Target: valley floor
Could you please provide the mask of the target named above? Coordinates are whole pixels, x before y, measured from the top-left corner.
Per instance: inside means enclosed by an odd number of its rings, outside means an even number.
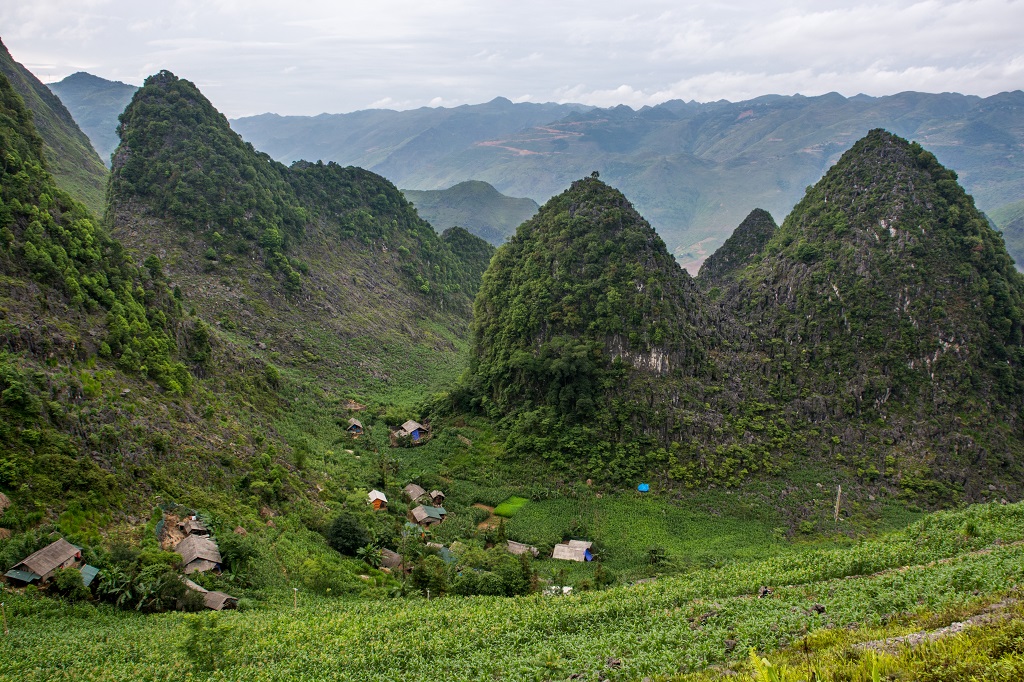
[[[197,616],[174,613],[146,616],[89,605],[69,605],[32,595],[4,594],[10,634],[0,640],[0,680],[224,679],[237,680],[426,680],[665,679],[699,673],[702,680],[732,674],[734,668],[754,679],[806,679],[798,653],[820,667],[819,679],[871,679],[872,669],[914,680],[933,662],[973,638],[988,637],[989,648],[976,648],[975,663],[984,655],[996,656],[1005,675],[983,679],[1020,679],[1022,646],[1020,607],[1009,607],[1010,618],[933,643],[925,653],[891,655],[853,647],[857,643],[939,628],[978,612],[1017,590],[1024,580],[1024,504],[992,504],[930,515],[901,531],[847,548],[821,549],[738,562],[644,583],[563,597],[400,599],[383,600],[337,599],[300,593],[295,607],[291,591],[239,612]],[[750,660],[750,651],[773,652],[775,663]],[[867,672],[829,677],[844,666]],[[761,586],[771,586],[772,594],[758,599]]]

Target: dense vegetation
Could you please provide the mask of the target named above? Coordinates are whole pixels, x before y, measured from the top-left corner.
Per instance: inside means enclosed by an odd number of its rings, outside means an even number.
[[[114,477],[108,476],[113,443],[104,443],[101,426],[76,406],[99,395],[99,384],[91,373],[73,367],[78,363],[105,359],[125,375],[151,379],[171,394],[188,393],[193,379],[179,355],[207,352],[184,316],[155,258],[142,268],[133,264],[120,245],[99,228],[87,209],[57,187],[43,165],[43,144],[20,97],[0,74],[0,155],[5,160],[0,175],[0,262],[5,284],[0,303],[0,415],[0,486],[8,488],[23,510],[44,509],[58,498],[112,502],[119,497]],[[98,451],[92,459],[78,456],[83,445]],[[39,372],[32,362],[45,359],[50,367]]]
[[[670,398],[660,379],[672,382],[677,400],[696,400],[700,392],[693,378],[709,374],[709,349],[717,345],[711,321],[691,277],[679,269],[652,228],[620,193],[593,176],[574,182],[570,189],[547,203],[493,258],[475,305],[470,383],[465,390],[471,402],[496,419],[503,419],[510,436],[506,444],[510,454],[550,458],[561,466],[623,479],[643,473],[645,451],[679,436],[679,428],[662,410]]]
[[[97,216],[102,216],[107,173],[99,157],[68,111],[57,97],[31,73],[12,58],[6,47],[0,41],[0,73],[4,74],[16,92],[20,94],[28,110],[32,112],[35,126],[41,134],[46,152],[46,167],[53,175],[57,185],[83,203]]]
[[[68,606],[31,595],[6,595],[11,635],[0,640],[0,675],[20,679],[163,679],[191,676],[221,679],[433,679],[441,669],[447,679],[565,679],[575,674],[612,680],[663,679],[707,669],[704,678],[721,678],[733,673],[713,666],[742,667],[753,649],[762,654],[790,644],[802,667],[804,642],[820,674],[871,663],[874,657],[889,672],[930,670],[940,680],[941,666],[926,668],[930,649],[895,656],[854,649],[849,644],[939,627],[980,611],[1022,580],[1022,507],[996,504],[937,514],[893,535],[840,550],[812,551],[692,572],[682,576],[565,597],[535,596],[515,598],[488,596],[423,600],[347,600],[318,596],[304,589],[236,613],[197,616],[119,614],[106,607]],[[958,658],[957,666],[967,666],[994,653],[989,646]],[[845,643],[838,660],[822,666],[816,657],[836,644]],[[1019,648],[1019,621],[1007,621],[1008,646]],[[757,599],[760,586],[774,587],[771,595]],[[1006,664],[1019,671],[1019,655],[1008,657]]]
[[[1021,400],[1024,395],[1024,347],[1022,343],[1024,280],[1015,270],[1001,240],[956,181],[956,176],[920,147],[878,129],[856,144],[800,202],[768,243],[759,258],[725,294],[725,309],[745,323],[772,362],[771,392],[787,401],[795,413],[817,423],[827,420],[824,433],[856,447],[840,454],[869,475],[929,476],[929,469],[943,470],[939,477],[975,495],[993,476],[1019,481],[1022,450]]]
[[[740,224],[720,248],[715,251],[701,266],[698,281],[706,287],[719,286],[759,258],[764,247],[774,234],[778,227],[771,215],[763,209],[754,209]]]
[[[616,191],[590,177],[544,206],[494,258],[477,302],[471,375],[466,385],[470,403],[505,421],[508,455],[570,464],[597,478],[620,481],[663,476],[689,484],[707,479],[733,483],[750,473],[816,460],[847,466],[857,477],[936,502],[953,494],[977,495],[995,480],[1019,486],[1022,437],[1024,283],[999,239],[949,172],[931,154],[884,131],[874,131],[847,153],[806,196],[778,230],[765,212],[754,212],[702,279],[721,302],[713,307],[690,280],[670,266],[663,244]],[[622,457],[623,441],[633,450]]]

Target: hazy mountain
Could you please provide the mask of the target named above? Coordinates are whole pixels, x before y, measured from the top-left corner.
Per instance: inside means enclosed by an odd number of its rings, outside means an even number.
[[[85,134],[78,127],[75,120],[59,99],[39,80],[12,57],[5,46],[0,41],[0,69],[33,115],[35,128],[43,139],[45,151],[45,163],[59,186],[73,195],[97,215],[102,215],[105,203],[104,196],[107,175],[106,170]]]
[[[77,72],[58,82],[48,84],[49,89],[57,95],[70,112],[81,129],[89,138],[104,164],[109,168],[111,156],[119,142],[117,131],[117,119],[130,101],[138,87],[117,81],[111,81],[83,72]]]
[[[534,215],[540,207],[530,198],[516,198],[505,196],[486,183],[479,181],[466,181],[444,190],[403,190],[403,195],[416,206],[418,213],[439,231],[455,226],[460,226],[496,246],[504,242],[520,224]]]
[[[626,193],[661,235],[676,258],[693,271],[752,209],[760,206],[776,216],[786,215],[805,190],[860,137],[879,126],[928,146],[945,165],[952,167],[983,210],[1024,197],[1024,93],[1018,91],[985,98],[955,94],[904,93],[885,97],[825,95],[819,97],[766,96],[743,102],[689,103],[674,101],[636,111],[623,105],[605,110],[575,107],[568,111],[548,105],[513,104],[505,100],[454,109],[422,109],[412,112],[366,111],[336,116],[300,117],[259,116],[236,120],[231,123],[250,143],[283,161],[306,157],[361,165],[382,174],[403,187],[422,190],[446,188],[467,178],[486,181],[505,194],[544,202],[575,179],[594,170]]]

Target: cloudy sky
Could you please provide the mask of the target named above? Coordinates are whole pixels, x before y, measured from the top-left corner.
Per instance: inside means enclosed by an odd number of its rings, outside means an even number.
[[[1024,87],[1024,0],[916,1],[742,0],[694,3],[647,0],[227,0],[14,0],[0,3],[0,36],[14,57],[47,83],[82,70],[110,79],[139,84],[148,75],[164,68],[192,81],[230,118],[258,113],[312,114],[378,107],[399,109],[484,102],[501,95],[516,101],[570,101],[605,106],[623,103],[635,107],[671,99],[738,100],[769,93],[814,95],[832,91],[881,95],[910,90],[988,95]]]

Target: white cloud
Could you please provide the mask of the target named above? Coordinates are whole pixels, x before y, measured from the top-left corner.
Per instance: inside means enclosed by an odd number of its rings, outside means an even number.
[[[768,93],[885,94],[904,90],[957,91],[983,95],[1020,87],[1024,47],[1018,32],[1024,24],[1024,3],[1019,0],[874,0],[870,2],[791,0],[783,4],[736,0],[688,5],[662,0],[567,0],[560,2],[479,3],[468,0],[381,0],[371,3],[341,3],[325,0],[169,0],[159,3],[118,0],[38,0],[0,5],[4,41],[15,56],[45,80],[55,80],[81,69],[112,79],[136,82],[163,67],[212,90],[206,93],[229,116],[270,111],[313,114],[325,111],[348,111],[371,104],[399,108],[484,101],[518,92],[532,101],[571,100],[600,105],[640,106],[670,99],[740,99]]]

